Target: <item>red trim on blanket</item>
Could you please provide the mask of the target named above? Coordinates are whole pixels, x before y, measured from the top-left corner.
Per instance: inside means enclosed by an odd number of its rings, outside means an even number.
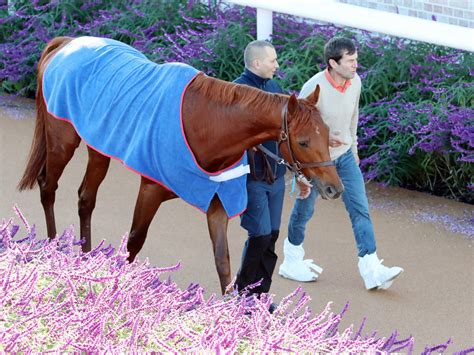
[[[46,99],[43,94],[43,100],[48,113],[49,114],[56,119],[69,123],[74,129],[76,133],[86,145],[102,155],[115,160],[121,163],[126,169],[146,178],[160,185],[164,188],[171,192],[175,193],[177,197],[196,209],[205,214],[207,214],[207,212],[195,205],[186,200],[185,200],[165,184],[134,169],[130,167],[121,159],[104,153],[95,147],[91,145],[81,136],[76,128],[73,123],[69,119],[56,116],[55,114],[49,111],[48,106]],[[229,220],[239,216],[244,213],[247,208],[246,206],[242,211],[232,216],[228,216]],[[188,85],[193,81],[195,77],[186,85],[183,95]],[[181,101],[181,105],[180,112],[182,112],[182,95]],[[202,170],[200,167],[195,160],[197,166]],[[208,173],[211,174],[219,174],[217,173]],[[182,132],[184,137],[184,131],[182,131]],[[188,147],[187,141],[185,140]]]
[[[204,173],[213,176],[218,175],[223,172],[231,169],[235,167],[243,158],[247,151],[244,151],[241,157],[235,162],[228,167],[220,170],[216,172],[210,172],[201,167],[198,162],[188,142],[184,131],[183,120],[183,101],[185,93],[189,86],[193,81],[201,72],[198,72],[188,83],[185,87],[181,95],[180,106],[180,123],[182,135],[185,143],[189,151],[196,166]]]

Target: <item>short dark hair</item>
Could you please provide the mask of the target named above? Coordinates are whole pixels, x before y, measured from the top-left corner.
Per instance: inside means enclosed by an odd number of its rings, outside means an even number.
[[[329,61],[331,59],[335,60],[338,63],[345,53],[352,55],[357,51],[355,45],[352,40],[342,37],[334,37],[327,42],[324,47],[324,59],[329,69],[330,68]]]

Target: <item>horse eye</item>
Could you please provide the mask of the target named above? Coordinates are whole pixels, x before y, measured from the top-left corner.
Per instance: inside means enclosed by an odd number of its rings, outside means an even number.
[[[309,147],[308,141],[299,141],[298,143],[300,147],[307,148]]]

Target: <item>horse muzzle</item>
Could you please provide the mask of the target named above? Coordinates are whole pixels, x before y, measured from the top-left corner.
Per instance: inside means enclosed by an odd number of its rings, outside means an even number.
[[[326,184],[322,183],[318,178],[316,181],[316,186],[322,198],[326,200],[332,200],[336,199],[340,197],[344,190],[344,187],[341,182],[340,187],[335,186],[332,184]]]

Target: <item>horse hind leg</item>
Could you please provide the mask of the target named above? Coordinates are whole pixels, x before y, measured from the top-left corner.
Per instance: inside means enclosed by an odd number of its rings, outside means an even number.
[[[141,183],[134,212],[133,220],[127,245],[127,249],[129,253],[128,261],[133,263],[133,261],[145,242],[149,226],[161,203],[167,200],[178,197],[173,193],[162,186],[144,177],[141,178]]]
[[[82,249],[85,253],[91,250],[91,216],[96,204],[96,199],[98,190],[107,173],[110,163],[110,158],[99,153],[88,146],[88,151],[89,157],[86,172],[78,191],[78,212],[80,219],[80,232],[82,243]]]
[[[217,195],[215,195],[207,212],[208,229],[212,243],[214,255],[215,263],[221,287],[221,291],[224,296],[227,288],[231,282],[231,269],[227,235],[228,221],[229,219],[222,204]]]
[[[48,237],[51,239],[56,236],[56,227],[54,209],[55,197],[58,186],[58,181],[62,174],[65,167],[72,157],[80,142],[80,138],[70,124],[56,119],[48,115],[48,119],[46,123],[46,143],[47,149],[46,158],[46,162],[38,177],[38,182],[40,190],[41,202],[44,210],[46,221]]]

